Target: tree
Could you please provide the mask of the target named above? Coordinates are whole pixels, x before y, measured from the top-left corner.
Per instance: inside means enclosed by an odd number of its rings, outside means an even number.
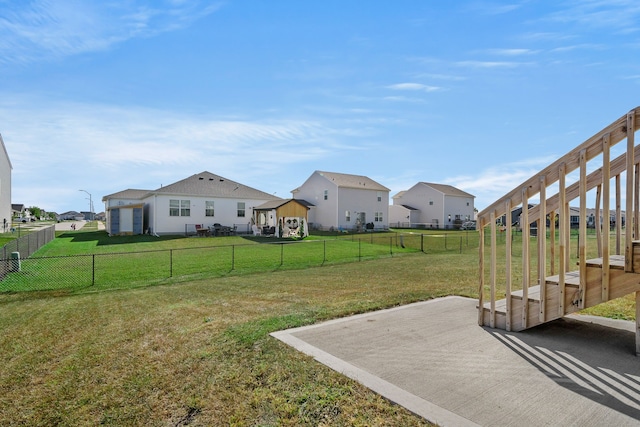
[[[38,208],[40,207],[33,206],[31,207],[28,208],[28,209],[31,214],[31,216],[37,218],[41,218],[42,214],[42,209]]]

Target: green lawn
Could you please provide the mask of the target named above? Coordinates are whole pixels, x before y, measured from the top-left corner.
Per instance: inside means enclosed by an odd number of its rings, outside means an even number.
[[[477,296],[478,259],[477,248],[471,247],[439,253],[405,252],[400,255],[292,269],[275,268],[265,271],[160,283],[152,286],[105,291],[98,289],[74,293],[56,291],[0,293],[0,425],[119,425],[305,426],[408,426],[429,425],[418,417],[267,335],[272,331],[448,295]],[[102,244],[93,236],[77,234],[55,242],[62,251],[65,239],[71,253],[102,251],[121,252],[138,245],[151,248],[187,247],[184,251],[201,251],[200,245],[208,241],[207,251],[230,251],[223,239],[170,239]],[[364,245],[347,237],[333,240],[339,245]],[[247,249],[263,250],[267,245],[255,242]]]
[[[99,290],[138,287],[206,278],[284,270],[297,270],[333,264],[401,256],[418,251],[433,253],[476,251],[477,233],[458,233],[425,235],[417,233],[370,233],[334,236],[311,236],[303,241],[247,236],[235,236],[214,238],[167,236],[159,238],[151,236],[120,236],[110,237],[103,231],[87,231],[63,232],[28,259],[22,260],[20,271],[11,273],[0,282],[0,291],[69,290]]]

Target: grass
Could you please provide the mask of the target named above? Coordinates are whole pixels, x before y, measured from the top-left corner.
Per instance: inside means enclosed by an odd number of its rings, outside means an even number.
[[[421,250],[428,253],[476,251],[471,245],[477,245],[477,236],[469,238],[469,234],[434,234],[425,236],[415,233],[368,233],[359,235],[311,237],[302,241],[286,239],[243,237],[238,236],[217,238],[179,238],[175,236],[156,237],[150,236],[126,236],[110,237],[103,231],[86,231],[60,233],[57,238],[35,253],[31,258],[22,260],[20,272],[10,273],[0,284],[1,291],[72,289],[76,291],[140,287],[202,278],[285,270],[296,270],[332,264],[403,255]]]
[[[322,426],[421,426],[429,423],[269,336],[272,331],[448,295],[477,296],[477,249],[469,248],[459,253],[412,253],[359,262],[338,263],[295,270],[279,270],[197,279],[142,288],[68,294],[57,291],[8,293],[0,295],[0,425],[135,425]],[[71,245],[89,245],[92,251],[112,250],[116,245],[121,253],[130,245],[144,245],[149,242],[100,244],[94,237],[76,235],[63,237]],[[157,245],[195,245],[206,239],[154,240]],[[213,247],[209,250],[228,250],[223,247]]]
[[[446,260],[451,256],[412,254],[402,257],[313,268],[297,274],[285,271],[210,279],[174,285],[58,297],[54,294],[17,293],[0,296],[0,353],[1,425],[64,425],[178,425],[188,420],[197,425],[427,425],[423,420],[268,336],[270,331],[451,294],[474,296],[473,254],[456,256],[455,270]]]

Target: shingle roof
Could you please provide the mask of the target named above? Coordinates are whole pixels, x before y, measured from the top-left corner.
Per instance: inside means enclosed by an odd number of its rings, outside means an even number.
[[[465,197],[476,197],[472,195],[456,188],[450,185],[424,182],[420,182],[420,184],[426,185],[446,195]]]
[[[338,187],[349,188],[365,189],[381,191],[391,191],[388,188],[365,176],[321,171],[317,171],[315,172],[337,185]]]
[[[276,209],[290,202],[296,202],[303,206],[308,208],[313,205],[301,199],[281,199],[279,200],[272,200],[264,203],[254,208],[256,210],[265,210]]]
[[[129,189],[118,192],[109,195],[103,196],[102,201],[106,201],[108,199],[120,198],[123,199],[143,199],[145,195],[149,193],[151,190],[135,189]]]
[[[225,197],[239,199],[247,199],[280,200],[281,198],[211,173],[204,171],[177,182],[160,188],[150,192],[154,194],[174,194],[196,196]]]

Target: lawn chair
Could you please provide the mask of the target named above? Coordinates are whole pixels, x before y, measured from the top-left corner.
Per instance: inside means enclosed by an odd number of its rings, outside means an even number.
[[[262,231],[261,230],[256,224],[252,225],[252,229],[254,237],[255,236],[260,236],[262,235]]]

